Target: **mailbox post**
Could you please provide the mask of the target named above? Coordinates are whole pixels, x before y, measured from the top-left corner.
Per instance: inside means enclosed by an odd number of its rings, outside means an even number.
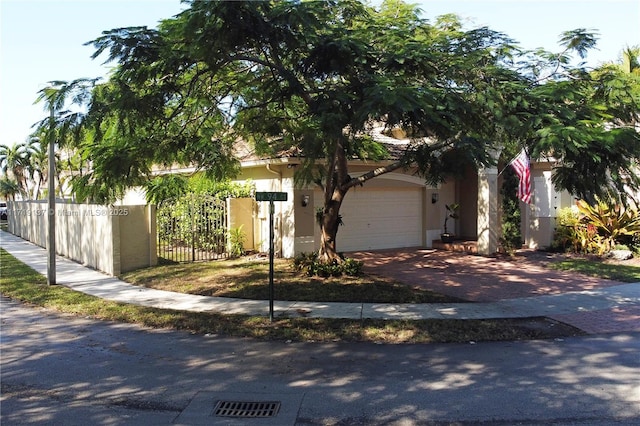
[[[274,225],[275,201],[287,201],[287,192],[256,192],[256,201],[269,201],[269,317],[272,323],[274,319]]]

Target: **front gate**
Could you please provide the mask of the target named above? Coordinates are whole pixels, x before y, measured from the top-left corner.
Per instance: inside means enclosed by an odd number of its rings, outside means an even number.
[[[216,259],[228,257],[227,248],[227,213],[226,202],[207,195],[199,194],[191,194],[177,199],[164,200],[157,208],[157,238],[158,256],[160,261],[181,262],[191,262]]]

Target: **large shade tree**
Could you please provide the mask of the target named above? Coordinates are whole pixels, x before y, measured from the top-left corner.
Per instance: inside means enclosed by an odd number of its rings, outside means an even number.
[[[428,182],[438,182],[469,164],[479,167],[495,162],[494,155],[505,145],[525,144],[541,152],[552,149],[563,154],[562,135],[554,140],[550,136],[573,118],[575,102],[566,101],[563,83],[578,93],[583,74],[568,72],[567,51],[583,52],[595,42],[589,34],[580,31],[565,34],[563,54],[524,56],[505,35],[483,28],[464,30],[455,16],[444,16],[432,23],[420,18],[420,11],[399,1],[391,0],[374,9],[354,0],[333,1],[232,2],[192,1],[189,8],[153,29],[142,27],[113,29],[93,41],[97,57],[103,54],[117,65],[108,82],[94,89],[79,148],[94,167],[75,184],[82,194],[105,202],[127,186],[141,183],[155,164],[193,164],[220,178],[237,171],[233,147],[240,141],[252,144],[259,155],[274,156],[285,150],[298,153],[303,163],[296,173],[299,184],[318,184],[324,192],[324,205],[321,216],[321,258],[326,261],[338,260],[336,240],[340,207],[349,190],[387,172],[413,166]],[[349,159],[382,160],[390,158],[384,146],[370,136],[373,124],[389,129],[400,126],[412,139],[392,160],[356,178],[349,175]],[[543,79],[539,78],[540,63],[552,71]]]
[[[533,117],[533,138],[532,149],[535,156],[551,156],[556,162],[554,169],[553,181],[558,188],[566,189],[577,197],[594,204],[597,198],[614,198],[626,203],[631,195],[640,189],[639,161],[640,157],[640,73],[632,71],[634,62],[637,68],[637,55],[634,61],[633,49],[625,49],[622,64],[606,64],[590,72],[575,70],[565,78],[547,82],[532,89],[532,94],[537,103],[532,111]]]
[[[432,25],[420,18],[417,10],[397,1],[385,2],[378,12],[356,1],[320,2],[221,2],[197,1],[177,17],[163,22],[158,29],[132,28],[111,30],[95,41],[96,56],[106,51],[118,65],[109,82],[95,91],[90,114],[92,129],[91,149],[94,165],[110,165],[93,174],[97,181],[132,182],[149,171],[152,164],[178,162],[195,164],[214,174],[223,175],[233,171],[233,145],[239,140],[252,143],[259,154],[272,155],[294,147],[304,161],[297,173],[298,182],[319,184],[323,190],[321,258],[327,261],[338,260],[336,241],[341,203],[349,190],[379,175],[416,164],[421,174],[434,183],[442,180],[447,172],[461,169],[463,164],[489,165],[497,128],[506,120],[513,120],[522,99],[518,94],[527,82],[516,72],[502,63],[509,63],[512,49],[509,38],[485,28],[464,32],[455,17],[445,17]],[[413,141],[396,160],[356,178],[349,176],[349,159],[380,160],[388,156],[384,147],[369,135],[371,123],[382,123],[388,129],[399,126],[413,136]],[[493,111],[501,105],[501,118],[496,120]]]

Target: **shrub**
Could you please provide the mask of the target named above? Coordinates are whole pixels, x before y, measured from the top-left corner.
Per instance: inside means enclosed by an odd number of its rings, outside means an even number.
[[[246,240],[246,235],[242,229],[243,225],[239,226],[241,227],[235,228],[231,228],[229,231],[230,255],[233,257],[239,257],[243,255],[245,251],[244,248],[244,244]]]
[[[501,246],[504,251],[509,254],[513,254],[518,249],[522,247],[523,240],[521,230],[521,215],[519,201],[517,194],[517,188],[519,180],[511,168],[509,167],[505,170],[503,183],[500,190],[502,197],[501,207],[502,209],[502,233],[499,240]]]
[[[580,224],[580,217],[577,211],[574,208],[568,207],[559,210],[556,220],[556,226],[554,234],[554,238],[551,245],[551,250],[564,252],[569,251],[580,252],[580,240],[578,237],[577,229]]]
[[[342,263],[334,262],[328,264],[319,261],[316,251],[310,253],[301,253],[295,256],[293,262],[294,269],[300,272],[304,272],[309,276],[316,276],[325,277],[346,275],[353,276],[358,276],[362,274],[362,270],[364,263],[350,258],[344,259]]]
[[[363,270],[364,262],[355,260],[351,258],[346,258],[342,266],[344,273],[349,276],[357,276],[361,275]]]
[[[601,255],[611,250],[618,243],[627,243],[629,239],[637,238],[640,233],[640,212],[634,209],[626,208],[621,204],[611,201],[605,201],[597,199],[595,205],[589,205],[585,200],[578,200],[576,204],[581,215],[580,224],[577,229],[583,251],[596,253]]]
[[[612,201],[597,200],[594,205],[589,205],[585,200],[578,200],[576,204],[577,210],[569,208],[561,209],[557,218],[557,226],[554,236],[552,248],[565,251],[570,249],[577,252],[590,253],[601,255],[605,254],[620,244],[632,247],[637,250],[635,242],[640,242],[640,213],[636,210],[627,208]]]
[[[293,260],[293,265],[295,270],[300,271],[309,271],[312,267],[314,263],[317,263],[317,252],[305,253],[303,252],[296,255]]]

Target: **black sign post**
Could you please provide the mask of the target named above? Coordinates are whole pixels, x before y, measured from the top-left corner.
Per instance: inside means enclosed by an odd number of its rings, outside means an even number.
[[[269,270],[269,317],[272,323],[274,319],[274,225],[275,201],[287,201],[287,192],[256,192],[256,201],[269,201],[269,233],[270,231],[269,240],[269,263],[270,261]]]

